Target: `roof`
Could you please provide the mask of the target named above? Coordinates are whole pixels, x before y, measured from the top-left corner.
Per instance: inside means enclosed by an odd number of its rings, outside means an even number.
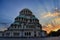
[[[19,15],[19,16],[16,17],[19,18],[17,17],[21,18],[32,19],[38,19],[34,16],[30,17],[30,16],[23,15]]]
[[[22,9],[20,12],[25,11],[33,12],[27,8]]]

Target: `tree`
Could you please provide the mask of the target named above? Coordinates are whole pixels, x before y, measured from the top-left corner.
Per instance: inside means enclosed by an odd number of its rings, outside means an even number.
[[[60,36],[60,29],[57,31],[52,31],[47,35],[50,36]]]

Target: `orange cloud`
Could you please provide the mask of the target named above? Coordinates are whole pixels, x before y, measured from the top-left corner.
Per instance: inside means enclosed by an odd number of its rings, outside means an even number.
[[[60,13],[56,12],[53,13],[49,12],[47,13],[43,15],[42,14],[42,18],[53,17],[59,16],[60,14]]]
[[[46,31],[48,32],[46,33],[50,33],[52,31],[58,31],[56,30],[60,29],[60,18],[54,18],[56,19],[52,19],[51,23],[49,23],[43,26],[45,27],[41,28]]]
[[[60,25],[56,25],[52,27],[50,27],[53,25],[49,24],[50,25],[52,25],[50,26],[46,25],[49,27],[43,27],[42,29],[46,31],[48,32],[46,33],[50,33],[52,31],[58,31],[56,30],[60,29]]]
[[[60,17],[58,18],[52,19],[51,23],[45,24],[43,28],[42,29],[46,31],[48,32],[46,33],[50,33],[52,31],[58,31],[56,30],[60,29]]]
[[[46,14],[42,15],[42,18],[47,18],[47,20],[49,16],[50,17],[52,18],[53,16],[53,19],[49,20],[50,23],[45,24],[43,28],[42,29],[46,31],[48,32],[46,33],[50,33],[52,31],[58,31],[56,30],[60,29],[60,11],[57,11],[57,10],[53,13],[49,12]]]
[[[56,24],[60,24],[60,17],[58,18],[53,19],[53,20]]]

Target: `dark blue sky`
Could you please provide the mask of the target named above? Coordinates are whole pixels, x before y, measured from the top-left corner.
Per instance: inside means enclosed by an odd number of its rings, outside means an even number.
[[[46,21],[40,18],[41,16],[42,15],[48,12],[51,12],[56,8],[60,9],[60,0],[0,0],[0,23],[3,23],[1,22],[6,23],[4,22],[9,23],[13,23],[15,17],[19,15],[19,11],[20,11],[25,8],[26,8],[30,9],[33,13],[41,22],[42,23],[44,23]]]

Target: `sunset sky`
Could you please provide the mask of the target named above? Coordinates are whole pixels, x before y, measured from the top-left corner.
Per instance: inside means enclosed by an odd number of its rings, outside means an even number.
[[[52,23],[54,25],[57,27],[57,25],[59,25],[58,27],[60,26],[59,24],[60,24],[60,0],[0,0],[0,26],[2,28],[2,26],[1,23],[7,23],[7,24],[10,24],[13,23],[15,17],[19,15],[19,11],[21,11],[22,9],[27,8],[30,9],[33,13],[39,20],[41,25],[42,24],[43,25],[43,28],[44,30],[47,30],[46,27],[49,29],[53,29],[53,28],[55,29],[54,26],[51,25]],[[5,27],[3,27],[5,29]],[[51,28],[48,28],[51,27]],[[50,25],[50,26],[49,25]],[[47,27],[48,26],[48,27]],[[0,30],[1,30],[1,29]]]

